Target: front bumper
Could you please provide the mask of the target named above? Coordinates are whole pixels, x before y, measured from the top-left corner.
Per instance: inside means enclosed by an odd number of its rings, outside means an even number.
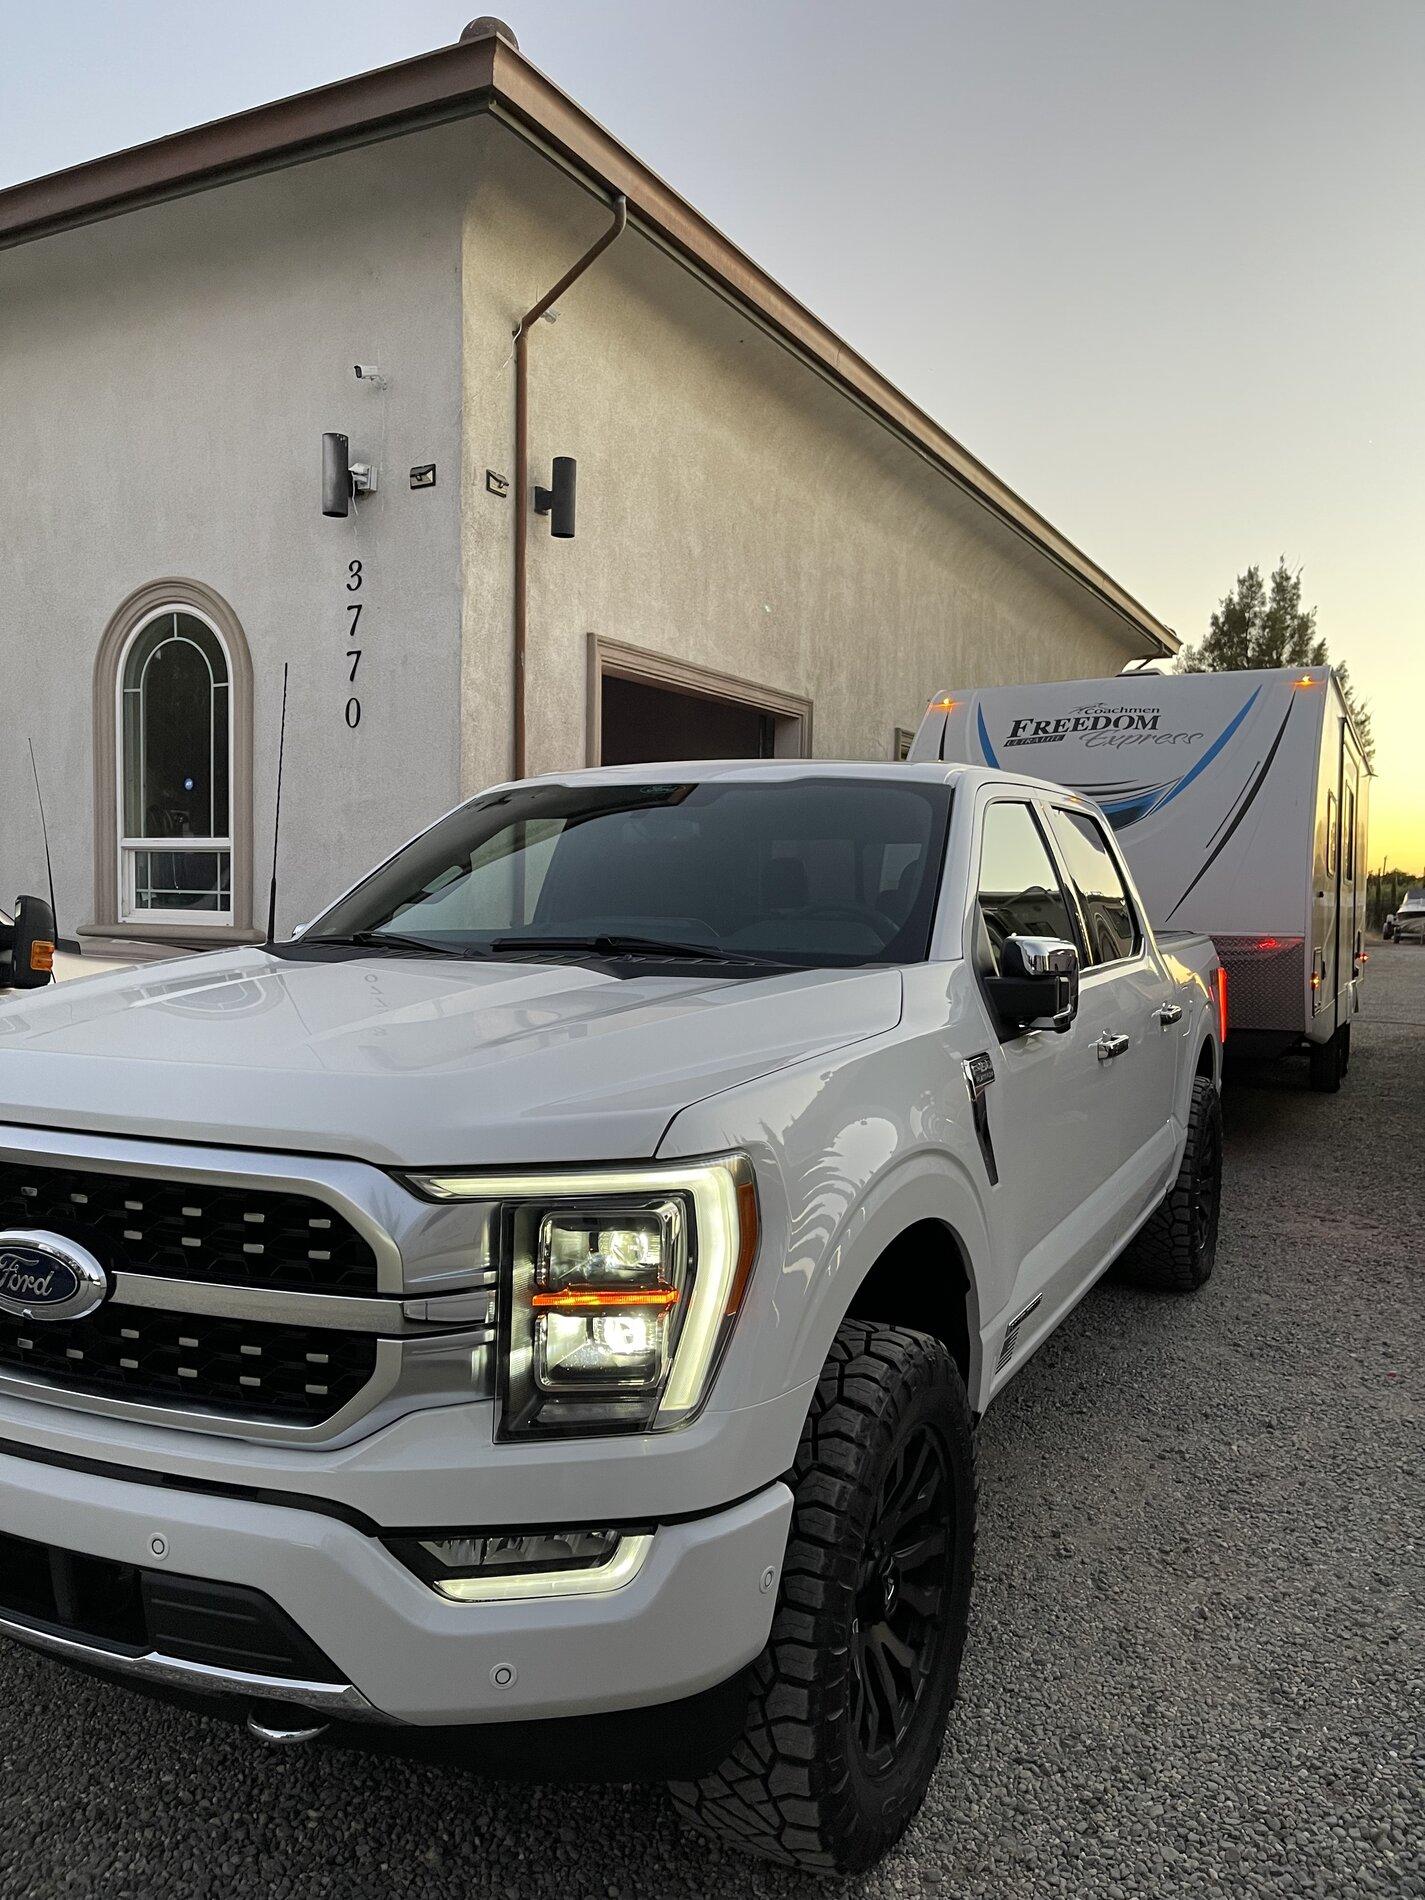
[[[335,1667],[341,1681],[322,1685],[202,1667],[158,1654],[126,1657],[64,1629],[38,1628],[0,1607],[0,1632],[71,1660],[174,1689],[308,1707],[323,1716],[424,1726],[507,1723],[649,1707],[686,1698],[724,1682],[758,1654],[768,1637],[790,1520],[792,1494],[778,1481],[742,1502],[695,1518],[658,1524],[645,1563],[625,1586],[603,1595],[462,1604],[446,1601],[411,1573],[374,1534],[292,1500],[278,1503],[164,1487],[14,1456],[0,1456],[0,1526],[10,1535],[149,1570],[159,1563],[175,1573],[260,1590],[273,1600]]]

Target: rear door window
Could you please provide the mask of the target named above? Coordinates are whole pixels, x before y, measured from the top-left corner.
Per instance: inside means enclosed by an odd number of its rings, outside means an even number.
[[[1092,965],[1102,965],[1134,956],[1142,944],[1139,922],[1101,825],[1090,814],[1052,807],[1050,819],[1078,899],[1087,941],[1087,961]]]

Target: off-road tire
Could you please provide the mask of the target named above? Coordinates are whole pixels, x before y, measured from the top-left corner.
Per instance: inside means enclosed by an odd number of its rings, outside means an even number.
[[[1339,1091],[1345,1071],[1340,1031],[1338,1029],[1325,1043],[1311,1043],[1309,1056],[1310,1070],[1310,1086],[1314,1092],[1334,1093]]]
[[[851,1319],[840,1328],[819,1380],[789,1479],[795,1504],[769,1645],[755,1664],[744,1735],[717,1769],[696,1782],[671,1784],[672,1798],[683,1819],[730,1845],[811,1873],[854,1873],[868,1868],[898,1839],[919,1808],[938,1759],[958,1679],[971,1594],[976,1504],[974,1442],[965,1388],[945,1345],[923,1333]],[[927,1634],[904,1733],[877,1767],[862,1736],[862,1723],[877,1721],[883,1700],[866,1713],[870,1662],[862,1659],[894,1615],[921,1617],[916,1601],[929,1596],[931,1575],[939,1579],[935,1613],[923,1618]],[[868,1587],[866,1566],[879,1563],[880,1537],[894,1523],[897,1474],[945,1525],[945,1554],[907,1572],[907,1592],[899,1601],[881,1569]],[[936,1490],[920,1485],[913,1461],[923,1449],[937,1466]],[[871,1625],[867,1589],[884,1591],[875,1599],[885,1622]]]
[[[1215,1261],[1221,1192],[1222,1116],[1217,1088],[1209,1078],[1198,1077],[1194,1083],[1185,1150],[1174,1186],[1118,1262],[1120,1276],[1142,1286],[1180,1292],[1193,1292],[1210,1278]]]

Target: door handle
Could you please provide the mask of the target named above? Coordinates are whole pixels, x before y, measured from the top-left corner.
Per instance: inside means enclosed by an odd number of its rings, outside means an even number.
[[[1183,1014],[1182,1007],[1176,1003],[1171,1002],[1161,1005],[1154,1013],[1158,1021],[1165,1028],[1180,1021]]]
[[[1094,1045],[1099,1062],[1107,1062],[1120,1056],[1130,1048],[1130,1036],[1104,1033]]]

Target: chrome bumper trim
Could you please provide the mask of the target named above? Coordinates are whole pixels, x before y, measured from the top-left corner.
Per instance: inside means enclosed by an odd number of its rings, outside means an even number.
[[[354,1685],[260,1676],[174,1659],[153,1651],[136,1657],[0,1616],[0,1635],[58,1659],[85,1664],[113,1674],[201,1694],[292,1704],[345,1720],[395,1724],[397,1720],[376,1709]]]

